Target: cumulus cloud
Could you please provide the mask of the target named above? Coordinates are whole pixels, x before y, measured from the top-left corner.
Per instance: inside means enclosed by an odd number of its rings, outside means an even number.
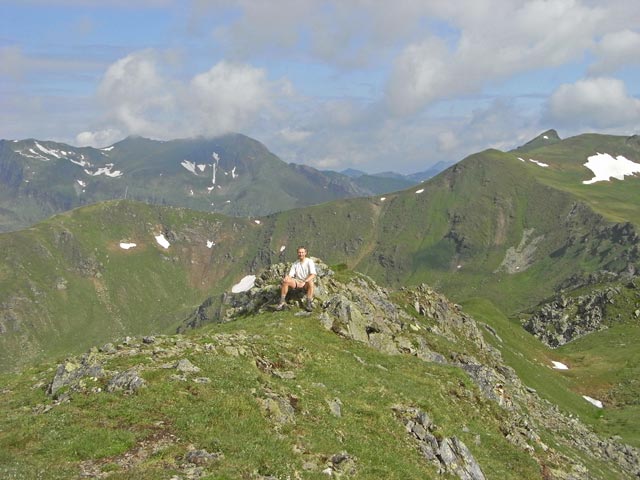
[[[594,50],[596,60],[590,68],[590,72],[594,74],[600,74],[612,72],[621,66],[630,65],[640,65],[640,33],[629,30],[624,30],[604,35]]]
[[[191,80],[185,102],[189,107],[186,113],[193,116],[195,121],[200,125],[197,129],[206,134],[213,134],[237,129],[250,123],[252,118],[268,107],[270,102],[270,90],[265,71],[248,65],[227,63],[223,61],[219,63],[206,72],[196,76]]]
[[[130,54],[111,65],[106,71],[96,94],[107,112],[102,122],[109,127],[77,135],[84,144],[104,138],[112,138],[114,131],[157,138],[171,138],[200,135],[212,136],[235,130],[247,129],[261,114],[272,109],[271,99],[287,91],[286,82],[269,82],[264,70],[248,65],[221,61],[205,72],[198,74],[186,81],[174,78],[167,72],[169,63],[158,51],[146,50]]]
[[[547,114],[551,120],[566,125],[605,129],[618,127],[623,128],[637,128],[640,124],[640,100],[629,95],[622,81],[614,78],[601,77],[577,81],[573,84],[562,84],[549,98]]]
[[[107,128],[99,131],[85,131],[78,134],[75,139],[78,146],[91,146],[100,148],[112,145],[123,138],[123,134],[120,130]]]
[[[602,16],[601,9],[584,6],[573,0],[514,2],[508,3],[489,0],[477,3],[468,10],[444,6],[441,14],[461,31],[459,37],[453,40],[434,36],[406,46],[396,60],[387,86],[386,99],[392,112],[402,115],[415,113],[435,101],[481,91],[483,87],[502,80],[512,75],[543,67],[558,66],[575,58],[592,45],[592,37],[598,29]]]

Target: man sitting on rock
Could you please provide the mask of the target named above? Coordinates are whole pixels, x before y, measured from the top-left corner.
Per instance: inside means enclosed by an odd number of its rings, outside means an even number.
[[[294,262],[288,274],[283,278],[281,286],[281,294],[280,301],[276,307],[276,310],[282,310],[286,305],[285,301],[289,288],[298,289],[303,289],[306,293],[305,310],[310,312],[313,308],[314,280],[316,276],[316,270],[315,263],[309,258],[307,258],[307,249],[301,245],[297,250],[298,261]]]

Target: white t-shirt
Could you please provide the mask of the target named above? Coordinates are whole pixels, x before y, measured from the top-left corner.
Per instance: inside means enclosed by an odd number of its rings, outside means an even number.
[[[299,261],[294,262],[290,270],[289,275],[290,277],[304,281],[311,274],[317,274],[315,264],[311,259],[307,257],[302,263]]]

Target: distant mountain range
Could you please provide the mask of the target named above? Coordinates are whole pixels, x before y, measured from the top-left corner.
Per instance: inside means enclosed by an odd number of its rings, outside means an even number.
[[[421,181],[425,175],[410,176],[366,175],[350,176],[331,171],[320,171],[308,166],[285,163],[257,141],[239,134],[230,134],[212,139],[201,138],[167,141],[156,141],[138,137],[130,137],[107,148],[97,149],[88,147],[80,148],[55,142],[31,139],[18,141],[0,140],[0,231],[9,231],[26,227],[53,214],[83,205],[111,199],[133,199],[155,204],[176,206],[236,216],[264,215],[293,208],[313,205],[336,199],[380,194],[405,188]]]

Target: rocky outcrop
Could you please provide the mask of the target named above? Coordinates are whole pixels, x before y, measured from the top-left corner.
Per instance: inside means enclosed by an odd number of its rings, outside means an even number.
[[[480,466],[464,443],[456,437],[444,437],[437,432],[438,428],[432,421],[427,413],[417,408],[398,405],[391,407],[397,417],[403,424],[407,432],[414,440],[425,459],[434,464],[441,474],[447,473],[454,474],[462,480],[484,480],[485,476]]]
[[[559,295],[553,300],[543,305],[522,322],[524,328],[551,348],[556,348],[593,332],[608,328],[612,320],[608,313],[612,306],[626,301],[624,290],[634,290],[638,287],[633,279],[624,285],[607,286],[595,289],[588,293],[579,296]],[[639,305],[628,305],[630,311],[637,311]]]

